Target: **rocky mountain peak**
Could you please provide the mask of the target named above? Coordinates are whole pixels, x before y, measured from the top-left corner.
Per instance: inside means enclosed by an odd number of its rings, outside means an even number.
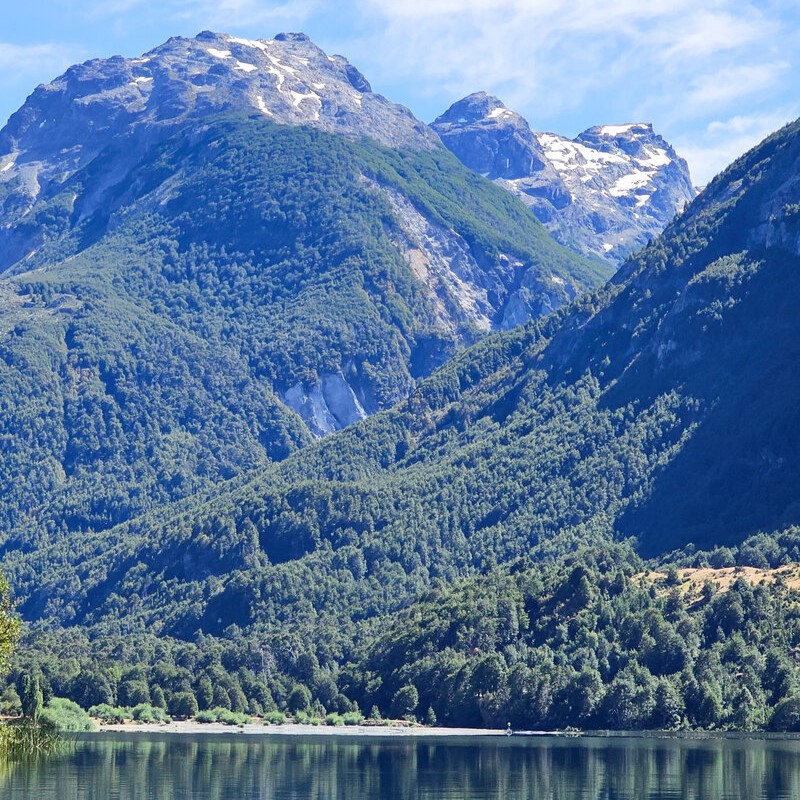
[[[49,84],[40,85],[0,132],[0,184],[13,184],[14,204],[22,214],[51,182],[61,182],[113,144],[129,141],[129,161],[182,125],[213,113],[227,111],[259,114],[279,124],[308,125],[353,138],[367,136],[389,147],[411,146],[430,150],[440,144],[435,135],[406,108],[373,93],[366,78],[342,56],[327,54],[302,33],[280,33],[274,39],[254,40],[206,31],[193,38],[174,37],[138,58],[110,57],[73,66]]]
[[[443,114],[435,120],[434,125],[440,127],[447,126],[462,126],[476,123],[487,122],[491,124],[507,124],[512,121],[520,123],[527,128],[527,124],[522,117],[506,108],[504,104],[496,97],[485,92],[476,92],[455,103]]]
[[[467,166],[493,180],[501,179],[512,180],[543,171],[547,172],[546,182],[550,185],[558,184],[559,178],[544,157],[543,150],[523,117],[507,108],[498,98],[483,92],[478,92],[464,98],[453,105],[431,125],[448,148]]]
[[[561,243],[581,252],[617,264],[660,232],[686,202],[695,196],[686,163],[662,137],[655,133],[651,124],[643,122],[593,126],[572,140],[558,134],[532,131],[527,121],[496,98],[480,91],[457,102],[431,124],[444,143],[464,164],[504,186],[523,200]]]
[[[39,86],[0,134],[0,144],[5,150],[32,146],[41,141],[51,142],[54,129],[79,126],[93,139],[122,120],[128,124],[177,122],[188,117],[219,110],[254,110],[285,124],[308,124],[352,136],[368,135],[387,145],[435,146],[435,138],[408,110],[373,93],[366,78],[342,56],[328,56],[304,34],[283,33],[270,40],[253,40],[205,31],[193,38],[174,37],[141,57],[96,59],[72,67],[50,84]]]

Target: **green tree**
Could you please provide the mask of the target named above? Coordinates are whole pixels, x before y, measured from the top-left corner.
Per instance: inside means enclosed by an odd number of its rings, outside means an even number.
[[[295,713],[302,711],[307,712],[311,703],[311,694],[308,688],[301,684],[295,684],[290,693],[287,699],[287,706],[290,712]]]
[[[231,705],[230,696],[225,687],[220,684],[215,684],[213,691],[213,703],[209,707],[230,709]]]
[[[95,670],[83,670],[73,679],[70,691],[70,697],[82,707],[87,708],[100,704],[116,705],[116,698],[109,682],[105,675]]]
[[[198,707],[197,700],[193,692],[189,691],[176,693],[173,697],[169,707],[169,711],[171,715],[179,718],[185,718],[194,717],[198,712]]]
[[[124,706],[135,706],[141,704],[147,704],[151,703],[151,695],[147,683],[141,679],[124,680],[118,687],[118,704]]]
[[[391,710],[392,716],[405,719],[412,718],[419,702],[419,697],[417,688],[412,684],[406,684],[399,689],[394,695],[392,699]]]
[[[21,691],[20,695],[23,715],[35,722],[38,721],[44,707],[43,695],[38,676],[25,673],[22,678]]]
[[[775,708],[769,721],[768,728],[773,731],[790,732],[795,732],[800,730],[800,694],[793,693],[780,701]]]
[[[206,710],[213,707],[214,697],[214,691],[210,679],[205,675],[203,675],[198,682],[196,690],[196,696],[198,701],[198,705],[201,710]]]

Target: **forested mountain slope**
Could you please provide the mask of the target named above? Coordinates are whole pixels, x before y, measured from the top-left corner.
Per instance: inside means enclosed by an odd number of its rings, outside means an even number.
[[[104,533],[80,538],[52,537],[33,553],[7,552],[6,565],[21,594],[26,615],[114,630],[121,622],[157,624],[163,632],[186,637],[199,628],[220,633],[231,624],[265,631],[284,626],[313,633],[327,619],[347,639],[347,620],[369,619],[400,605],[438,579],[452,579],[517,559],[533,561],[621,535],[635,535],[644,553],[662,552],[691,542],[701,546],[738,541],[759,530],[773,531],[797,522],[796,488],[799,474],[796,359],[798,318],[793,310],[798,293],[798,123],[773,135],[715,180],[665,234],[634,259],[605,288],[546,320],[486,338],[422,382],[407,401],[318,444],[251,478]]]
[[[4,547],[12,549],[56,536],[100,530],[285,456],[313,440],[404,399],[418,379],[491,329],[506,328],[565,303],[608,271],[557,246],[523,206],[459,164],[409,111],[371,92],[367,81],[341,57],[329,57],[303,36],[286,34],[264,42],[205,33],[193,39],[174,39],[140,58],[89,61],[35,91],[0,134],[0,434],[4,456],[0,469],[0,526]]]

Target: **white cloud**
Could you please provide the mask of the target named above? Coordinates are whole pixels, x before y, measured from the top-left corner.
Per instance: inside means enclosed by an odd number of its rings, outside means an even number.
[[[706,127],[695,134],[676,137],[673,143],[676,148],[690,163],[693,181],[698,185],[705,185],[717,174],[745,152],[755,146],[770,134],[800,115],[800,106],[794,105],[769,114],[739,115],[723,120],[712,120]]]
[[[675,20],[675,25],[668,30],[655,32],[655,38],[661,45],[658,56],[665,64],[688,58],[705,58],[726,51],[730,51],[743,46],[752,46],[776,32],[776,24],[755,13],[739,13],[735,16],[724,11],[715,13],[702,9],[693,14],[691,27],[681,24],[681,20]]]
[[[22,45],[0,42],[0,69],[7,69],[14,70],[16,79],[20,73],[40,72],[44,69],[60,70],[74,62],[77,56],[77,48],[72,48],[64,45],[52,43],[29,45]]]
[[[729,105],[732,101],[772,88],[781,77],[790,67],[789,62],[783,61],[775,63],[753,64],[726,67],[709,74],[699,76],[692,84],[686,96],[686,102],[688,106],[710,111]]]
[[[405,102],[428,120],[444,111],[448,104],[478,89],[496,94],[509,106],[526,116],[534,128],[547,128],[572,136],[591,124],[649,121],[668,139],[678,138],[697,180],[704,180],[760,137],[768,122],[745,133],[708,129],[711,122],[748,116],[766,121],[777,106],[785,105],[791,75],[800,65],[800,14],[791,0],[663,0],[607,0],[449,0],[352,0],[367,30],[342,39],[339,46],[387,96],[405,95]]]
[[[350,50],[375,74],[399,73],[406,79],[432,84],[432,91],[467,92],[480,88],[511,87],[516,96],[528,95],[528,105],[544,108],[546,114],[578,106],[595,90],[608,91],[616,81],[624,93],[627,87],[662,91],[667,76],[678,80],[681,92],[696,78],[695,94],[701,103],[725,65],[717,62],[720,56],[732,59],[747,80],[739,85],[763,85],[775,73],[744,71],[755,58],[767,61],[756,46],[775,34],[775,24],[749,3],[741,0],[713,0],[699,5],[695,0],[618,0],[601,4],[591,0],[406,0],[354,0],[362,16],[374,23],[367,39],[353,38]],[[730,100],[737,95],[730,89]]]

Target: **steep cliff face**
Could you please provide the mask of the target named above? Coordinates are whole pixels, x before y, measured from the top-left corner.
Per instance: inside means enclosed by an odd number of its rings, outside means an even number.
[[[557,240],[579,252],[617,264],[663,230],[676,213],[695,196],[685,161],[646,123],[591,127],[573,140],[555,134],[532,131],[526,120],[490,95],[476,93],[456,103],[432,124],[446,146],[466,165],[508,189],[529,206]]]

